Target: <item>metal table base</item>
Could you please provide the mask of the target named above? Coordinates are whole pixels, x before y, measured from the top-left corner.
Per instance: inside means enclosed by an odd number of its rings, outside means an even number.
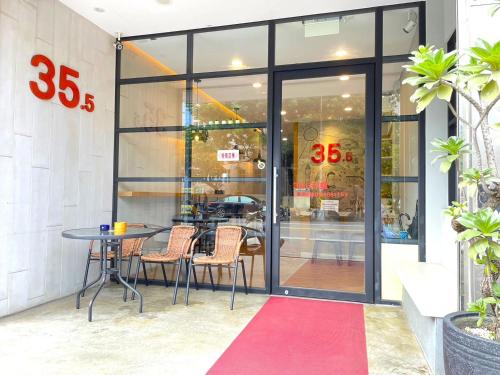
[[[88,311],[88,319],[90,323],[92,320],[92,313],[93,305],[98,295],[106,283],[107,276],[115,276],[117,281],[124,286],[125,290],[129,288],[132,292],[132,296],[136,295],[139,296],[139,313],[143,313],[143,298],[142,294],[125,280],[123,278],[121,274],[122,256],[122,245],[123,239],[116,242],[108,240],[100,240],[100,276],[95,280],[78,291],[76,298],[76,309],[80,309],[80,301],[81,297],[86,290],[98,283],[100,283],[89,304]],[[107,267],[107,249],[109,246],[115,253],[116,262],[115,267]],[[126,293],[124,292],[123,300],[126,301]]]

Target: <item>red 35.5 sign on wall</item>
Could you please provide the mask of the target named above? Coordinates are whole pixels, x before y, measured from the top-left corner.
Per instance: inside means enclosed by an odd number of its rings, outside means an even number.
[[[55,83],[56,69],[54,63],[47,57],[43,55],[34,55],[31,60],[31,65],[35,67],[41,67],[45,71],[40,71],[38,75],[39,82],[30,80],[29,85],[32,93],[41,100],[49,100],[53,98],[56,92],[56,81]],[[58,90],[57,94],[60,102],[68,108],[76,108],[80,103],[81,95],[77,84],[74,79],[79,78],[79,72],[62,64],[59,70]],[[95,108],[94,99],[93,95],[86,93],[79,108],[88,112],[93,112]]]

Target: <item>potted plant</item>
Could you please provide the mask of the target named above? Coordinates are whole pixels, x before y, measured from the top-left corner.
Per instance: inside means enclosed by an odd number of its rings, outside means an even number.
[[[417,112],[421,112],[436,98],[447,101],[451,111],[469,131],[472,145],[458,137],[434,140],[432,144],[437,155],[433,162],[440,161],[440,170],[446,174],[455,162],[459,171],[459,188],[463,202],[455,202],[444,211],[452,220],[452,227],[458,232],[457,239],[468,248],[468,256],[484,270],[481,288],[482,297],[469,305],[467,312],[453,313],[445,317],[443,322],[445,371],[447,375],[468,374],[500,374],[500,215],[498,210],[500,203],[500,180],[496,163],[491,127],[499,127],[500,124],[489,125],[489,114],[500,99],[500,41],[492,45],[481,39],[476,45],[462,55],[455,51],[447,53],[432,46],[422,46],[412,54],[412,64],[405,66],[406,70],[417,75],[408,78],[403,82],[417,88],[411,99],[417,103]],[[477,114],[470,120],[461,118],[450,102],[453,92],[465,99]],[[466,155],[473,158],[476,168],[463,168]]]

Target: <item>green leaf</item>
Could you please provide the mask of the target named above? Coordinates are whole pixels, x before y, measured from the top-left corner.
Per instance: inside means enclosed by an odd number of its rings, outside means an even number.
[[[460,233],[459,233],[457,237],[459,241],[467,241],[473,238],[477,237],[481,235],[481,232],[477,230],[473,229],[468,229],[464,231]]]
[[[497,302],[497,300],[493,297],[485,297],[487,298],[483,298],[483,302],[486,304],[496,304]]]
[[[440,85],[442,86],[439,86],[437,94],[438,98],[446,101],[449,102],[453,93],[453,89],[451,87],[444,85]]]
[[[443,160],[440,165],[440,172],[443,173],[447,173],[450,169],[453,163],[448,160]]]
[[[478,255],[483,256],[486,252],[489,246],[489,241],[485,238],[481,238],[470,245],[469,251],[472,252],[476,253]]]
[[[433,90],[425,95],[419,100],[417,105],[416,112],[419,113],[423,111],[433,100],[436,96],[437,94],[436,90]]]
[[[500,92],[499,87],[496,81],[494,80],[489,81],[480,92],[481,98],[481,99],[487,102],[491,102],[492,101],[498,96]]]
[[[496,243],[498,242],[491,241],[490,244],[491,249],[496,257],[500,259],[500,244]]]
[[[496,297],[500,297],[500,284],[496,283],[492,285],[492,290]]]
[[[468,79],[467,84],[469,88],[475,90],[479,90],[488,82],[490,78],[490,74],[477,74],[479,75],[475,75]]]

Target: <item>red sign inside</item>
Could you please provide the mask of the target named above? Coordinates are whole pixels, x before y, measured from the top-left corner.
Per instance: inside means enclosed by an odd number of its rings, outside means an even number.
[[[311,157],[311,161],[316,164],[321,164],[327,159],[329,163],[337,163],[341,161],[352,162],[353,158],[352,152],[346,152],[344,157],[339,149],[342,145],[339,143],[331,143],[326,146],[320,143],[312,145],[312,151],[314,151],[314,156]],[[327,152],[325,156],[325,147],[327,148]]]
[[[31,65],[35,67],[43,66],[45,70],[39,72],[38,76],[39,82],[30,80],[29,84],[31,91],[36,97],[42,100],[49,100],[53,98],[56,92],[56,85],[54,81],[56,74],[56,69],[54,63],[47,57],[43,55],[34,55],[31,60]],[[59,101],[68,108],[76,108],[80,103],[81,94],[77,84],[74,79],[79,78],[79,72],[62,64],[59,70],[58,95]],[[79,108],[88,112],[93,112],[95,107],[93,94],[85,93],[83,102]]]

